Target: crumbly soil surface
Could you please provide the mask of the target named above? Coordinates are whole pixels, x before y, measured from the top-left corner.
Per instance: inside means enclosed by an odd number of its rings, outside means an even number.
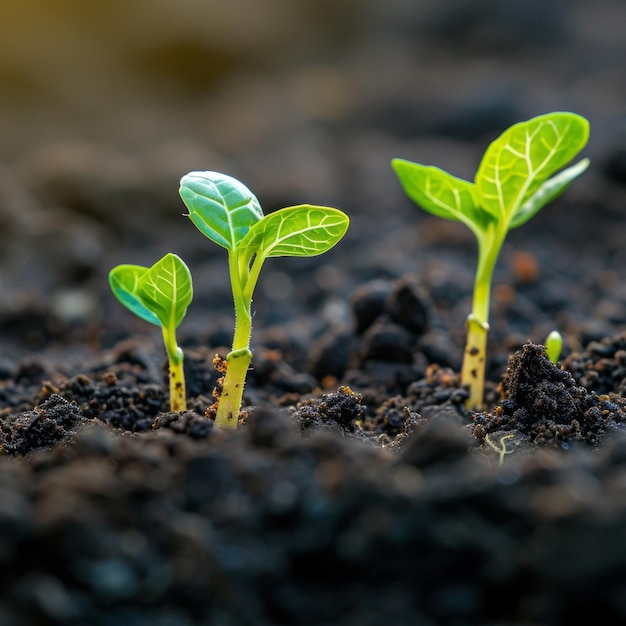
[[[624,253],[626,174],[623,68],[626,14],[620,1],[529,2],[522,12],[507,3],[461,1],[454,13],[423,2],[409,10],[402,1],[267,3],[259,14],[241,0],[210,9],[165,1],[151,5],[149,26],[139,9],[106,4],[86,9],[66,1],[51,22],[45,3],[32,1],[19,12],[0,8],[2,21],[22,37],[3,40],[0,194],[0,618],[1,626],[555,626],[576,623],[626,624],[626,277]],[[392,156],[433,163],[471,180],[487,142],[513,122],[557,109],[578,111],[591,119],[590,170],[557,200],[507,239],[494,277],[485,405],[481,411],[467,411],[459,375],[475,260],[475,243],[466,228],[421,213],[405,198],[388,164]],[[233,324],[225,253],[191,226],[176,192],[179,177],[194,168],[234,174],[255,191],[266,211],[307,202],[340,207],[352,217],[347,237],[327,255],[312,259],[269,259],[254,298],[253,358],[239,427],[232,432],[214,428],[209,410],[219,377],[212,360],[227,353]],[[185,356],[188,410],[169,413],[166,361],[160,333],[123,309],[108,291],[107,271],[117,263],[151,264],[169,250],[182,256],[194,276],[194,299],[178,333]],[[548,361],[542,341],[556,327],[565,344],[558,365]],[[238,47],[219,37],[235,19],[242,32]],[[53,82],[44,71],[44,57],[59,66]],[[47,54],[32,42],[51,42]]]

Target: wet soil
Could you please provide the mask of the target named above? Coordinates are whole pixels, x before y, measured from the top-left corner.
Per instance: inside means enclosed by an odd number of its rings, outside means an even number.
[[[380,626],[553,626],[579,621],[606,625],[626,623],[626,278],[623,243],[626,192],[623,6],[618,1],[525,2],[525,11],[497,2],[459,2],[454,13],[425,2],[409,8],[402,1],[265,3],[260,13],[246,3],[151,3],[149,20],[138,5],[61,3],[53,20],[44,2],[31,0],[20,10],[0,9],[11,32],[2,42],[0,212],[0,624],[83,626]],[[494,278],[485,408],[468,412],[459,375],[475,260],[475,244],[465,228],[423,214],[405,198],[389,165],[392,156],[432,163],[470,179],[488,142],[511,123],[556,109],[575,110],[591,119],[590,168],[563,196],[507,239]],[[322,258],[268,260],[254,300],[253,358],[239,428],[231,433],[214,427],[209,412],[218,378],[213,356],[227,353],[233,327],[225,254],[190,225],[176,191],[179,177],[191,169],[215,169],[235,175],[255,190],[266,211],[305,202],[338,206],[352,217],[347,237]],[[131,316],[108,292],[107,271],[118,263],[150,264],[169,250],[181,255],[193,272],[194,300],[178,333],[185,355],[188,411],[169,413],[165,355],[158,330]],[[556,327],[566,340],[559,364],[547,360],[542,341]],[[240,45],[220,35],[237,19]],[[48,58],[55,81],[42,70]]]

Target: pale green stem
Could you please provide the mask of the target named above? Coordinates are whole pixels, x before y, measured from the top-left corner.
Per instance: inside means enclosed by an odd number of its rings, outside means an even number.
[[[506,440],[515,437],[515,434],[507,434],[500,438],[500,447],[496,446],[490,439],[488,433],[485,437],[485,442],[498,454],[499,458],[499,465],[502,466],[504,462],[504,456],[513,452],[513,450],[508,450],[505,443]]]
[[[169,368],[170,412],[177,412],[185,411],[187,409],[186,398],[186,389],[183,365],[183,351],[177,346],[174,327],[168,330],[164,326],[162,329],[164,342],[168,356]]]
[[[235,313],[235,329],[232,348],[226,358],[227,366],[215,420],[215,426],[237,428],[242,402],[246,376],[252,357],[250,343],[252,327],[251,318],[251,294],[244,290],[249,284],[248,269],[235,252],[229,251],[229,267]]]
[[[490,231],[488,238],[478,240],[479,246],[479,259],[475,278],[472,311],[467,320],[467,335],[461,377],[461,383],[469,388],[469,396],[465,403],[466,408],[477,409],[483,406],[486,359],[489,322],[491,283],[494,269],[507,229],[501,229]]]
[[[227,356],[227,369],[224,378],[223,386],[219,400],[215,421],[215,425],[219,427],[225,427],[236,428],[237,426],[243,398],[243,394],[247,372],[252,358],[252,354],[249,348],[243,348],[238,350],[232,350]]]

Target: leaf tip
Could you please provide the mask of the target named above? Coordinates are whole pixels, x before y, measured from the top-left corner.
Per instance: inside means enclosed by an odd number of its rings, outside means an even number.
[[[411,166],[415,164],[405,159],[399,158],[393,158],[391,161],[391,166],[395,173],[399,176],[404,172],[411,168]]]

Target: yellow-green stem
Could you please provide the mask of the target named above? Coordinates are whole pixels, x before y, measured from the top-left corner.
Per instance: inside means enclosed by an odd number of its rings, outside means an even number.
[[[470,409],[479,409],[483,403],[487,340],[489,325],[478,320],[474,315],[470,314],[467,319],[467,335],[461,375],[461,383],[469,388],[469,396],[465,402],[465,406]]]
[[[175,336],[175,330],[163,328],[163,337],[168,357],[169,369],[170,412],[179,412],[187,410],[186,395],[186,389],[183,364],[183,351],[177,346]]]
[[[496,446],[490,439],[488,433],[485,436],[485,442],[498,454],[499,458],[499,465],[502,466],[504,462],[504,456],[513,452],[513,450],[508,450],[504,442],[508,439],[515,437],[515,434],[509,434],[505,435],[500,438],[500,447]]]
[[[243,399],[243,394],[247,372],[251,362],[252,354],[249,348],[252,328],[251,317],[251,291],[244,293],[244,288],[247,278],[247,267],[241,265],[240,260],[235,253],[229,252],[229,267],[235,313],[235,330],[231,352],[226,356],[227,366],[215,420],[215,425],[219,427],[229,427],[236,428]]]
[[[241,408],[246,375],[252,358],[252,352],[247,348],[231,351],[227,356],[227,369],[224,378],[222,391],[219,399],[218,408],[215,421],[215,425],[219,427],[229,427],[236,428],[238,424],[239,415]]]
[[[187,410],[186,395],[186,388],[183,367],[183,360],[182,358],[177,362],[170,362],[169,367],[170,406],[170,412],[179,412]]]
[[[461,383],[469,388],[469,396],[465,402],[466,409],[479,409],[483,405],[488,332],[489,328],[490,297],[492,276],[502,243],[506,234],[506,227],[501,229],[489,231],[484,240],[478,239],[479,247],[479,257],[474,286],[472,311],[467,320],[467,337],[461,374]]]

